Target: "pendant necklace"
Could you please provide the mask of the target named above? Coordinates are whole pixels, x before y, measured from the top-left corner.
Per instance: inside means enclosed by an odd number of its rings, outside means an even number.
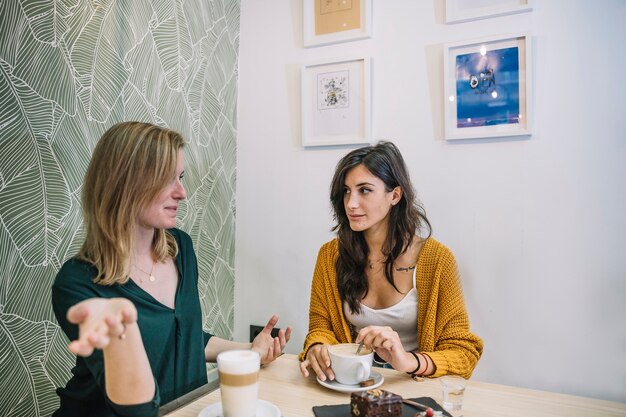
[[[380,258],[380,259],[373,261],[369,261],[368,259],[368,265],[370,269],[374,269],[374,265],[378,263],[383,263],[381,262],[385,260],[385,258]]]
[[[369,263],[369,268],[372,269],[374,268],[374,263]]]
[[[153,274],[154,266],[155,264],[154,259],[152,265],[150,272],[148,272],[139,267],[137,264],[134,264],[135,267],[139,270],[150,277],[147,279],[151,282],[155,282],[156,280],[155,276]],[[141,280],[142,284],[144,281],[142,278]]]

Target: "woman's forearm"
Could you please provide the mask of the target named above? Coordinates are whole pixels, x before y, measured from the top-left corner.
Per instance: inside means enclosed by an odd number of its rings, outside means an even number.
[[[155,392],[155,384],[150,365],[144,347],[137,323],[127,324],[124,335],[120,338],[112,338],[108,346],[103,350],[105,375],[105,387],[108,398],[115,404],[126,405],[146,403],[153,399]]]
[[[230,341],[214,336],[209,339],[209,341],[205,348],[205,360],[208,362],[215,362],[218,354],[224,351],[238,349],[250,349],[253,345],[250,343],[245,343]]]

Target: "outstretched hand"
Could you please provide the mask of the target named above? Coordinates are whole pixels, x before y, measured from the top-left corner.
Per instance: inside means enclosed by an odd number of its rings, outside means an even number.
[[[113,339],[122,338],[125,333],[126,325],[136,323],[137,313],[135,306],[126,298],[92,298],[83,301],[71,307],[67,313],[68,322],[79,325],[79,338],[69,343],[69,349],[78,356],[86,357],[91,355],[95,349],[104,349],[109,346]]]
[[[286,330],[280,329],[277,337],[272,337],[271,333],[279,319],[279,315],[273,315],[260,333],[255,338],[252,343],[252,350],[257,351],[260,355],[262,365],[268,364],[278,357],[282,355],[284,349],[290,338],[292,330],[291,326],[287,326]]]

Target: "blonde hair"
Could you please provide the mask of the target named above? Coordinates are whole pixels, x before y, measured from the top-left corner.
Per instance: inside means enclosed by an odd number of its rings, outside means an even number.
[[[123,122],[110,127],[100,139],[95,148],[84,179],[82,194],[82,209],[86,231],[86,238],[78,254],[78,258],[94,265],[98,272],[93,282],[103,285],[124,284],[129,280],[131,250],[134,244],[135,229],[139,215],[151,202],[175,174],[178,152],[184,145],[184,140],[180,134],[172,130],[141,122]],[[161,262],[176,256],[178,250],[175,238],[165,230],[156,228],[152,246],[156,261]]]

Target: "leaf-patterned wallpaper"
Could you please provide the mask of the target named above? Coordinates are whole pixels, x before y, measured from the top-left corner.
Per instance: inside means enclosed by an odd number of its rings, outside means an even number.
[[[66,384],[74,359],[67,349],[67,340],[57,325],[51,309],[50,286],[62,262],[76,253],[83,236],[80,201],[82,179],[95,142],[110,125],[123,120],[142,120],[176,129],[187,139],[185,184],[189,195],[179,217],[179,227],[191,234],[198,255],[205,329],[229,339],[233,328],[235,178],[237,72],[240,0],[0,0],[0,416],[49,416],[59,404],[54,388]]]

